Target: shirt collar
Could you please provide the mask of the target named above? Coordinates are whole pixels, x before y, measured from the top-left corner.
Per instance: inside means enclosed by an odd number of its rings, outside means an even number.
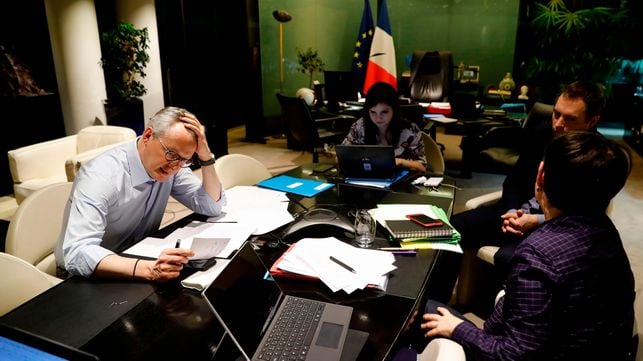
[[[132,181],[132,186],[134,187],[148,183],[152,183],[157,182],[152,178],[151,178],[147,172],[144,167],[137,148],[138,141],[142,138],[138,136],[135,141],[129,143],[126,148],[127,157]]]

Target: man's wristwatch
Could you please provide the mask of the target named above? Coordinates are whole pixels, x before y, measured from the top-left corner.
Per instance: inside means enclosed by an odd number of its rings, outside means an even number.
[[[199,158],[199,165],[202,166],[207,166],[211,165],[215,163],[215,158],[214,154],[211,153],[211,158],[208,160],[204,161]]]

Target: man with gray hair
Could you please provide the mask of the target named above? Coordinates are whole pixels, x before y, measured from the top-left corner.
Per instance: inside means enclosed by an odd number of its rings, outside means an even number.
[[[178,277],[184,265],[193,254],[193,250],[178,248],[164,249],[156,261],[123,257],[118,254],[159,229],[170,195],[196,213],[211,216],[219,215],[225,202],[223,190],[214,168],[214,157],[209,148],[205,133],[205,128],[194,115],[182,108],[166,107],[155,114],[149,121],[142,135],[135,140],[109,150],[83,165],[76,177],[65,213],[66,220],[56,250],[56,260],[60,270],[72,275],[107,277],[127,277],[140,280],[163,281]],[[202,181],[189,168],[195,161],[202,167]]]

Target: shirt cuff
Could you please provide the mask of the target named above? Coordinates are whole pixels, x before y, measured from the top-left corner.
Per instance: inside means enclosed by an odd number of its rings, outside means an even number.
[[[538,225],[544,224],[543,223],[545,222],[545,218],[544,214],[539,214],[537,215]]]
[[[461,344],[472,343],[483,331],[470,322],[465,321],[458,325],[454,330],[451,338],[455,341]]]

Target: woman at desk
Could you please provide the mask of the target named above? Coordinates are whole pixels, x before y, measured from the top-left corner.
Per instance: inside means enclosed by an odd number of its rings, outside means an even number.
[[[426,172],[426,158],[424,152],[424,147],[421,135],[421,129],[414,123],[403,120],[400,115],[397,91],[389,83],[379,82],[372,85],[367,94],[364,106],[365,115],[352,125],[342,144],[392,145],[395,146],[396,165],[414,171]]]

